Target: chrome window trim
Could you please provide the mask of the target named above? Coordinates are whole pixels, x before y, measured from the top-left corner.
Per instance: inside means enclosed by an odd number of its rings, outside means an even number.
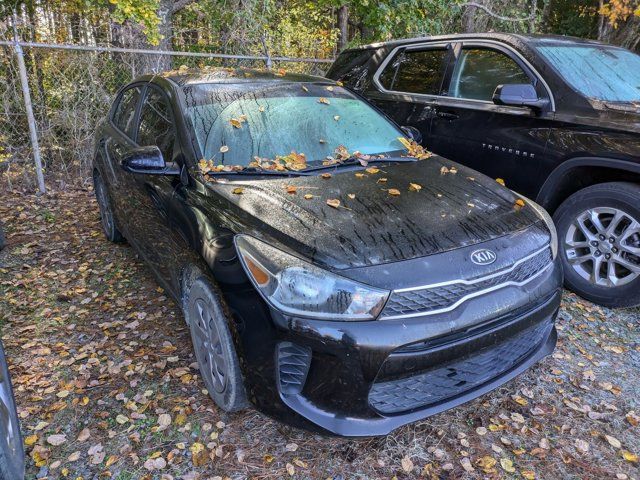
[[[553,259],[549,264],[542,268],[534,275],[521,282],[509,281],[466,295],[447,307],[439,309],[400,315],[384,316],[379,317],[380,320],[390,320],[401,319],[445,313],[453,310],[463,303],[470,299],[504,288],[511,286],[523,286],[537,278],[549,269],[553,263]],[[426,290],[456,284],[462,284],[471,285],[497,277],[511,272],[521,264],[550,248],[549,243],[543,247],[521,259],[516,262],[509,268],[500,270],[489,275],[470,280],[458,279],[421,286],[404,288],[392,291],[389,297],[390,300],[394,293],[400,293],[421,290]]]
[[[450,39],[452,40],[433,42],[424,42],[413,44],[407,44],[396,47],[390,52],[374,74],[372,78],[374,84],[378,90],[384,93],[413,97],[415,99],[429,100],[434,101],[440,99],[444,99],[448,101],[455,100],[468,104],[471,108],[476,105],[491,105],[501,107],[489,101],[451,97],[440,95],[421,94],[389,90],[383,87],[379,80],[381,73],[398,51],[402,49],[409,50],[419,49],[427,47],[440,47],[456,43],[460,43],[462,47],[477,46],[501,47],[507,50],[519,59],[532,73],[543,86],[550,100],[550,112],[555,112],[556,108],[554,97],[550,87],[543,77],[524,56],[508,44],[493,40],[479,39]]]

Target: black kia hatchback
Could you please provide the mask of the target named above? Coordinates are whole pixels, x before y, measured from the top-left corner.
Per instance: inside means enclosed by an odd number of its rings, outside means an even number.
[[[611,307],[626,307],[640,304],[640,82],[640,54],[594,41],[566,37],[487,33],[449,35],[398,40],[355,48],[343,51],[326,75],[364,96],[401,124],[414,127],[421,132],[423,145],[438,154],[466,165],[490,176],[504,179],[509,187],[534,199],[554,215],[560,239],[560,254],[568,287],[591,301]]]
[[[245,70],[213,70],[195,71],[182,70],[138,79],[120,91],[106,120],[98,127],[93,175],[104,230],[111,241],[128,240],[182,307],[191,332],[200,373],[210,395],[221,408],[230,412],[247,406],[247,399],[262,411],[293,424],[351,436],[384,435],[396,427],[463,403],[506,382],[552,351],[556,341],[554,321],[560,303],[562,278],[554,226],[544,210],[477,172],[424,151],[389,119],[337,83],[319,77]]]

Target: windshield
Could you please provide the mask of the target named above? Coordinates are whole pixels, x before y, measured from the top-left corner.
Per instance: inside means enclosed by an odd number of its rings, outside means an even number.
[[[249,166],[257,161],[286,156],[304,156],[304,165],[313,166],[333,158],[337,149],[369,155],[405,151],[398,137],[405,136],[394,125],[368,105],[341,87],[306,83],[268,84],[262,83],[238,84],[207,84],[191,85],[184,87],[187,106],[186,113],[192,124],[196,139],[204,159],[219,165]]]
[[[575,90],[589,98],[605,101],[616,102],[633,102],[640,101],[640,56],[627,50],[613,47],[569,44],[539,44],[536,48],[552,65]]]

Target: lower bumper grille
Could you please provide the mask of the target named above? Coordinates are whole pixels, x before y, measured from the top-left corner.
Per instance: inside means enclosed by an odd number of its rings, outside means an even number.
[[[413,410],[436,404],[442,401],[456,397],[482,385],[514,368],[536,349],[549,334],[553,326],[552,322],[548,321],[530,328],[497,346],[486,348],[474,354],[413,376],[400,379],[375,383],[369,392],[369,404],[382,414],[394,414]]]
[[[301,392],[304,386],[309,369],[311,360],[311,350],[307,347],[303,347],[290,342],[281,342],[277,347],[277,362],[278,368],[277,373],[280,391],[286,394],[296,394]]]

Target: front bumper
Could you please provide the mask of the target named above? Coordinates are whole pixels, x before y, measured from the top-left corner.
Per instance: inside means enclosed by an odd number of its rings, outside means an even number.
[[[561,267],[556,259],[544,273],[526,285],[509,286],[469,300],[453,310],[436,315],[370,322],[326,322],[281,316],[274,311],[262,312],[271,316],[273,329],[252,330],[248,324],[243,333],[245,373],[250,398],[259,409],[288,423],[306,428],[314,428],[345,436],[365,436],[384,435],[396,428],[467,402],[510,380],[553,351],[557,337],[554,323],[560,303],[562,278]]]

